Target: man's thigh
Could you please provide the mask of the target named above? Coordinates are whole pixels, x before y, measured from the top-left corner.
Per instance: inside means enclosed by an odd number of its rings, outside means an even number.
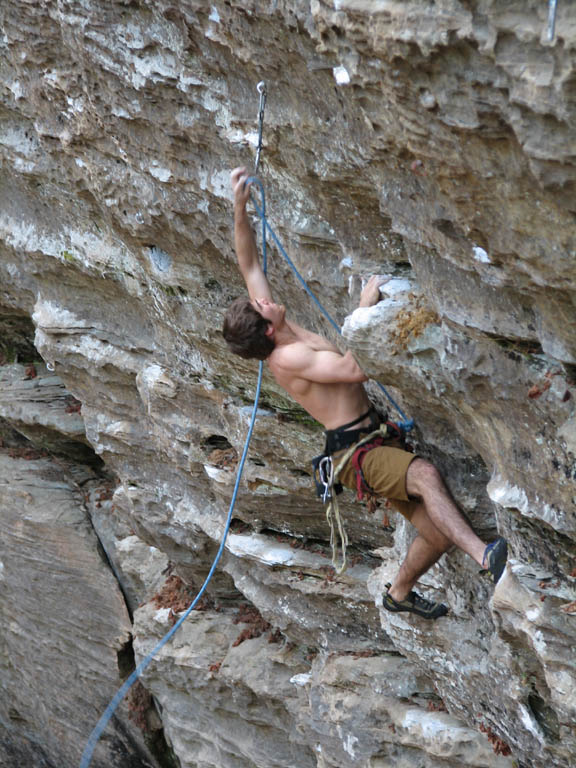
[[[385,445],[374,449],[367,454],[362,465],[362,469],[367,483],[373,490],[376,496],[386,498],[392,501],[401,501],[406,502],[410,501],[406,488],[406,477],[409,466],[416,456],[398,447]]]

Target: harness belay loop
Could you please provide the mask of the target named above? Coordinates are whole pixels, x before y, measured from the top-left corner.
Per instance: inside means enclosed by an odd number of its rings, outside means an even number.
[[[357,451],[365,445],[372,444],[367,450],[380,444],[388,436],[389,428],[386,423],[382,423],[378,428],[350,447],[340,458],[336,467],[334,469],[332,457],[328,457],[332,463],[331,484],[323,493],[323,498],[328,500],[326,507],[326,518],[330,528],[330,541],[332,552],[332,563],[337,575],[341,575],[347,569],[347,552],[348,538],[339,509],[338,494],[332,491],[338,483],[339,476],[350,459],[355,456]],[[338,564],[338,544],[341,550],[340,561]]]

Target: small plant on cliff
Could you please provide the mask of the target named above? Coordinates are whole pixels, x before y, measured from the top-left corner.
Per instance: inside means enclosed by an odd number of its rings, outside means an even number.
[[[440,319],[438,314],[425,305],[423,297],[410,294],[412,302],[411,306],[403,308],[398,312],[393,329],[390,334],[392,344],[396,347],[394,354],[406,349],[411,338],[417,338],[429,324],[438,323]]]
[[[248,625],[238,636],[231,647],[236,647],[246,640],[259,637],[266,632],[271,629],[271,625],[265,621],[255,606],[251,606],[247,604],[242,604],[234,621],[235,624],[244,623]]]
[[[222,449],[216,448],[208,455],[208,461],[215,466],[221,469],[232,469],[236,467],[238,460],[238,455],[234,448],[231,446],[227,449]]]
[[[157,594],[152,597],[153,604],[158,608],[170,608],[170,621],[172,625],[178,620],[177,614],[186,610],[190,605],[194,597],[194,593],[193,589],[185,584],[180,577],[175,574],[171,574]],[[197,606],[198,611],[203,609]]]
[[[508,756],[512,753],[509,745],[495,734],[490,727],[482,723],[479,727],[479,730],[485,734],[493,746],[493,749],[496,755]]]
[[[81,401],[77,400],[73,395],[67,394],[64,399],[65,405],[66,403],[65,413],[69,414],[80,413],[82,405]]]
[[[143,686],[139,679],[132,686],[129,691],[126,698],[128,710],[128,717],[137,727],[145,733],[150,731],[147,714],[153,708],[152,697],[148,690]]]

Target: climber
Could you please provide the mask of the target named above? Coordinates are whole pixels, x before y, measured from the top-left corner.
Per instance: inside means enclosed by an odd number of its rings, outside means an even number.
[[[255,240],[246,207],[250,194],[250,184],[246,168],[236,168],[231,174],[234,202],[234,239],[239,268],[250,296],[236,299],[226,311],[223,334],[231,350],[242,357],[265,360],[277,383],[315,419],[324,425],[326,432],[325,454],[338,456],[377,426],[382,419],[370,402],[363,384],[368,379],[349,350],[344,355],[328,340],[303,328],[287,318],[284,306],[273,301],[270,285],[261,267]],[[364,454],[361,469],[357,470],[351,458],[339,478],[346,487],[356,488],[357,471],[362,475],[362,481],[374,496],[386,498],[411,522],[418,532],[410,546],[396,577],[383,596],[383,607],[390,612],[410,612],[427,619],[435,619],[448,613],[445,605],[427,600],[412,590],[416,582],[452,545],[456,545],[489,572],[496,584],[504,570],[507,557],[507,542],[502,537],[487,546],[474,532],[452,498],[438,471],[431,463],[404,449],[402,437],[398,435],[385,440],[384,444],[372,447]],[[382,279],[372,276],[361,293],[359,307],[367,307],[378,303]]]

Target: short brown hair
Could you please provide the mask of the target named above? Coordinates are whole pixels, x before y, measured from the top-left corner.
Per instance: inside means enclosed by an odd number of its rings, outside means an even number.
[[[269,323],[252,305],[247,297],[240,297],[231,304],[226,313],[223,328],[223,335],[232,352],[246,359],[255,359],[264,360],[271,354],[275,346],[275,342],[266,333]]]

